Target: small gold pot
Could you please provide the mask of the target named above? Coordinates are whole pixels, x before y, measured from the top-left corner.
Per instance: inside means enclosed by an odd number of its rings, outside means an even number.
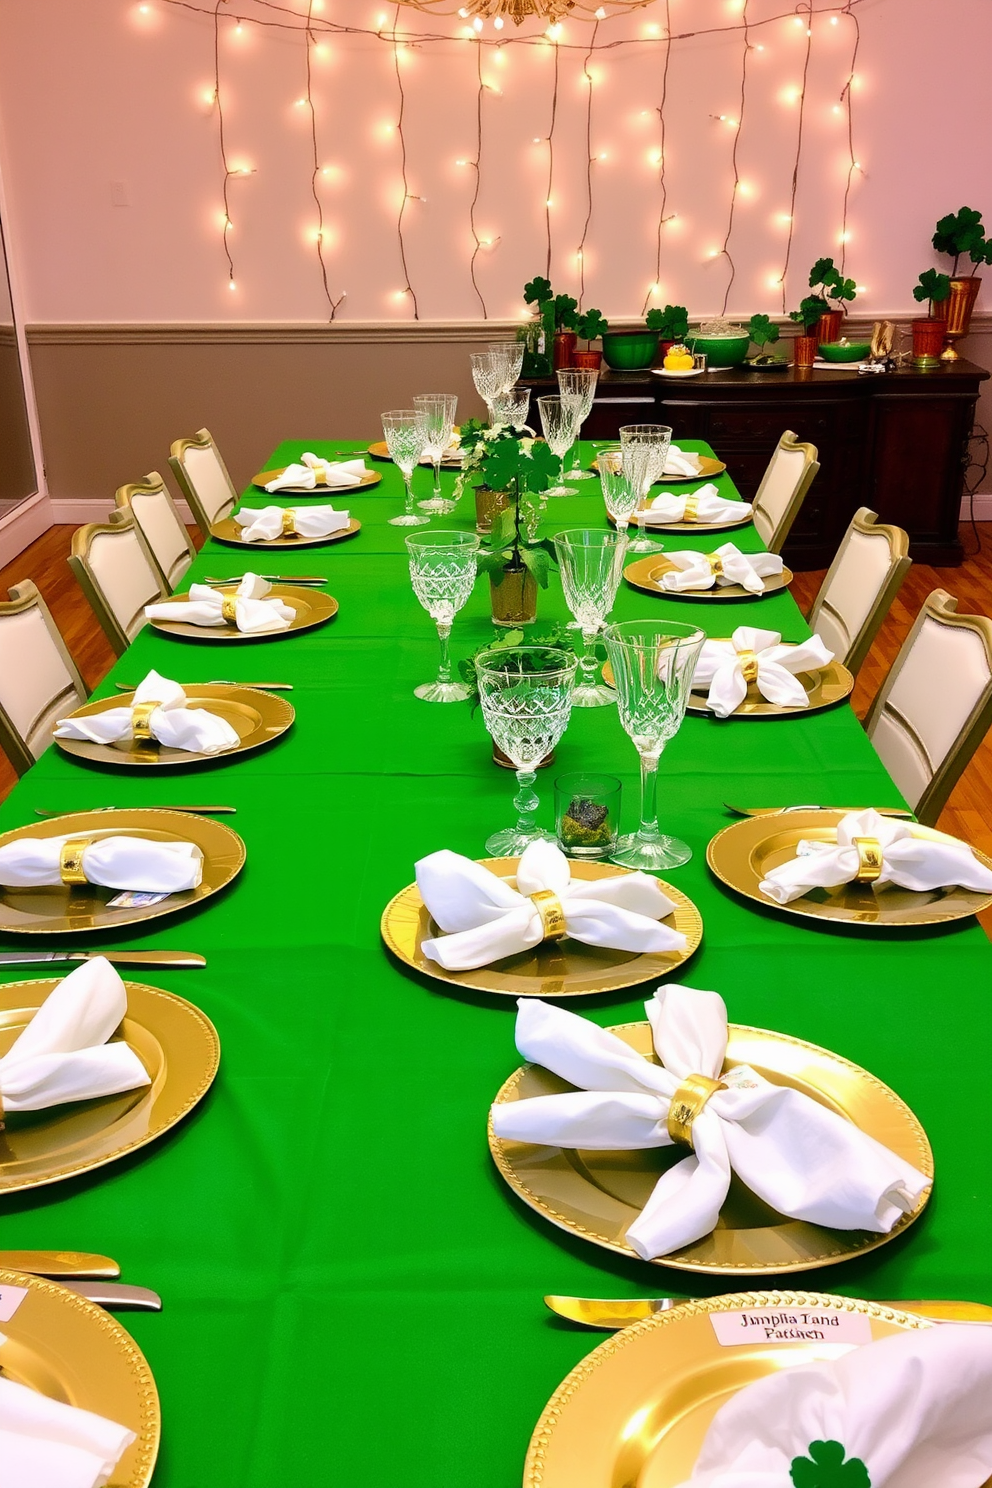
[[[499,512],[506,509],[508,504],[508,493],[504,490],[494,490],[485,485],[475,486],[476,520],[476,532],[481,535],[488,535],[491,531],[493,518]]]
[[[536,621],[537,587],[535,579],[528,569],[522,567],[519,571],[503,570],[501,582],[497,584],[494,576],[490,575],[492,621],[496,626],[515,627]]]
[[[968,334],[972,314],[981,284],[981,279],[976,275],[950,279],[950,296],[934,307],[935,318],[945,321],[945,333],[948,344],[941,356],[941,360],[955,360],[959,355],[953,345],[954,341]]]
[[[795,367],[812,367],[817,354],[819,342],[817,336],[813,335],[797,335],[793,341],[794,363]]]

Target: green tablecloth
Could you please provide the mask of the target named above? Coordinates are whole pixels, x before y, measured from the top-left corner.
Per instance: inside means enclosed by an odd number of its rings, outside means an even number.
[[[249,862],[233,889],[183,921],[158,921],[126,944],[202,950],[208,969],[153,978],[197,1002],[218,1025],[224,1055],[216,1085],[194,1115],[167,1139],[111,1169],[3,1202],[0,1245],[104,1250],[121,1260],[125,1278],[162,1292],[164,1312],[124,1319],[150,1360],[161,1392],[165,1427],[158,1488],[264,1488],[360,1484],[375,1488],[513,1488],[532,1427],[550,1392],[598,1338],[560,1324],[543,1310],[543,1292],[601,1295],[720,1293],[733,1283],[625,1261],[557,1233],[511,1199],[489,1160],[485,1131],[489,1100],[516,1063],[512,1004],[425,986],[390,964],[377,933],[383,904],[412,878],[415,859],[442,846],[480,857],[487,833],[511,820],[512,775],[493,767],[481,716],[465,706],[426,706],[412,694],[436,669],[435,631],[410,590],[402,530],[386,523],[401,502],[398,472],[384,463],[382,485],[346,500],[364,525],[358,538],[323,550],[257,555],[209,541],[193,573],[239,573],[249,566],[326,574],[341,611],[334,623],[294,639],[241,645],[180,642],[145,631],[110,676],[138,682],[151,666],[185,683],[222,677],[292,681],[297,724],[275,747],[235,763],[151,778],[94,770],[50,750],[1,808],[3,829],[31,821],[33,810],[215,799],[235,804]],[[694,860],[670,876],[701,908],[705,939],[684,980],[722,993],[733,1019],[804,1037],[861,1063],[900,1092],[923,1121],[934,1147],[938,1181],[928,1212],[905,1237],[859,1260],[805,1276],[808,1285],[875,1297],[991,1297],[989,944],[977,924],[895,937],[813,929],[737,901],[708,875],[704,846],[727,820],[722,801],[900,804],[898,795],[847,705],[819,715],[765,723],[689,718],[661,761],[660,821],[694,845]],[[808,633],[791,596],[717,607],[655,598],[622,586],[614,615],[695,618],[715,635],[750,620],[799,640]],[[605,769],[624,777],[626,822],[637,821],[636,756],[611,708],[574,713],[556,767]],[[598,483],[584,482],[577,497],[552,502],[545,529],[604,523]],[[453,629],[455,658],[488,637],[488,586],[481,583]],[[604,1024],[643,1017],[641,994],[571,1006]],[[541,618],[565,616],[555,576],[538,603]],[[288,441],[269,463],[280,466],[306,448],[329,453],[338,446]],[[543,819],[551,821],[553,770],[539,776]],[[469,494],[456,514],[433,526],[473,526]],[[744,549],[761,546],[750,527],[733,538]]]

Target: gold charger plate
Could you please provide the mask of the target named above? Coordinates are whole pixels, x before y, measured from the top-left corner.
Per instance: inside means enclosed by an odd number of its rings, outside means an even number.
[[[841,663],[833,661],[825,667],[797,674],[807,693],[808,705],[805,709],[774,704],[763,698],[755,684],[749,684],[745,698],[731,717],[770,717],[803,716],[831,706],[848,696],[854,688],[854,677]],[[687,711],[699,715],[714,716],[706,701],[708,686],[690,692]],[[610,662],[606,661],[602,667],[602,680],[607,686],[615,687],[615,677]]]
[[[602,1247],[636,1259],[636,1253],[624,1238],[627,1229],[641,1212],[660,1175],[687,1155],[684,1147],[668,1147],[637,1151],[584,1151],[498,1139],[489,1122],[489,1146],[504,1180],[528,1205],[558,1227]],[[730,1024],[725,1070],[745,1063],[773,1083],[795,1088],[848,1120],[932,1178],[933,1155],[924,1130],[910,1108],[880,1080],[846,1059],[805,1041],[761,1029]],[[927,1189],[912,1214],[902,1216],[888,1234],[830,1229],[779,1215],[734,1176],[716,1230],[694,1243],[647,1264],[695,1272],[752,1276],[796,1272],[824,1266],[866,1253],[896,1238],[920,1215],[930,1195]],[[567,1091],[574,1088],[541,1066],[523,1065],[510,1076],[496,1096],[497,1103]],[[649,1023],[616,1025],[611,1031],[656,1064]]]
[[[764,588],[761,594],[753,594],[737,583],[721,586],[714,584],[713,589],[704,589],[672,592],[662,589],[656,581],[665,573],[677,567],[664,555],[648,555],[630,564],[624,571],[624,577],[631,586],[667,599],[680,599],[713,601],[747,599],[758,600],[788,587],[795,575],[785,566],[780,574],[770,575],[764,581]]]
[[[661,922],[687,936],[687,950],[662,954],[635,953],[588,946],[567,938],[560,942],[545,942],[533,949],[474,970],[453,972],[426,957],[420,949],[422,940],[443,934],[426,910],[415,882],[403,890],[387,904],[381,919],[381,936],[391,951],[410,967],[441,982],[505,996],[573,997],[619,990],[667,975],[681,967],[697,949],[702,937],[702,919],[694,903],[676,887],[661,881],[661,888],[676,905],[675,913]],[[569,861],[573,878],[590,881],[631,871],[611,864]],[[477,860],[513,885],[519,857]]]
[[[366,452],[371,458],[386,461],[391,461],[387,443],[382,440],[369,445]],[[460,454],[456,456],[445,455],[440,462],[442,468],[453,469],[462,469],[463,460]],[[421,457],[420,465],[428,466],[433,463],[425,457]]]
[[[689,476],[673,474],[666,474],[656,479],[652,484],[659,484],[684,483],[695,480],[708,480],[726,471],[726,463],[714,458],[700,455],[700,470]],[[598,459],[594,459],[590,468],[598,472]]]
[[[764,906],[784,914],[853,925],[896,929],[945,923],[975,915],[992,905],[992,895],[953,887],[917,892],[889,886],[875,894],[870,884],[848,884],[834,891],[815,889],[788,904],[780,905],[762,894],[757,886],[769,871],[795,856],[795,848],[801,839],[836,843],[836,826],[846,813],[838,810],[791,811],[787,815],[745,818],[724,828],[707,844],[707,863],[715,875],[730,888]],[[930,841],[958,843],[959,839],[914,822],[904,823],[914,837]],[[992,858],[973,848],[978,860],[992,870]]]
[[[358,491],[375,485],[381,482],[381,475],[374,471],[367,471],[350,486],[319,484],[312,488],[295,486],[284,487],[279,491],[265,494],[275,497],[286,495],[300,495],[313,498],[320,497],[331,497],[338,493]],[[270,482],[282,476],[287,467],[280,467],[258,473],[252,477],[252,484],[262,489]]]
[[[361,522],[352,517],[347,528],[322,537],[312,538],[303,537],[298,534],[285,535],[273,540],[248,541],[241,536],[242,529],[231,516],[212,525],[209,530],[210,536],[226,544],[253,549],[280,549],[287,550],[323,546],[355,536],[361,530]]]
[[[110,909],[106,904],[118,891],[93,885],[16,888],[0,885],[0,932],[34,934],[80,934],[109,930],[175,913],[197,905],[226,886],[244,866],[246,851],[243,841],[233,830],[208,817],[161,809],[121,809],[71,813],[19,827],[0,835],[0,847],[21,839],[73,836],[102,837],[125,834],[161,841],[191,841],[203,851],[203,876],[199,887],[174,894],[157,904],[142,907]]]
[[[0,1366],[5,1377],[62,1403],[96,1413],[130,1429],[136,1436],[108,1480],[107,1488],[145,1488],[151,1480],[159,1448],[161,1415],[158,1393],[149,1365],[131,1335],[105,1310],[48,1279],[0,1269],[0,1285],[24,1288],[26,1293],[11,1318],[1,1325],[6,1340],[0,1348]]]
[[[645,527],[650,532],[667,532],[701,534],[734,530],[745,525],[749,525],[753,519],[750,511],[734,520],[713,523],[699,522],[684,522],[662,523],[645,520]]]
[[[322,625],[334,617],[340,608],[338,602],[334,597],[316,589],[297,587],[289,584],[273,583],[264,598],[277,598],[295,611],[294,618],[287,629],[260,633],[243,633],[233,624],[225,624],[219,627],[201,626],[189,622],[150,618],[148,624],[160,632],[174,636],[204,641],[237,642],[253,642],[278,640],[302,631]],[[210,587],[224,593],[234,595],[238,584],[215,584]],[[172,595],[168,602],[189,603],[189,592]]]
[[[151,1085],[110,1096],[52,1107],[38,1112],[6,1115],[6,1126],[0,1134],[0,1193],[13,1193],[39,1187],[97,1169],[152,1142],[175,1125],[203,1098],[215,1078],[220,1058],[219,1038],[210,1020],[189,1001],[158,988],[127,981],[127,1013],[112,1042],[120,1038],[129,1044],[151,1077]],[[0,1058],[8,1050],[61,978],[10,983],[0,988]]]
[[[752,1307],[867,1316],[873,1341],[898,1332],[932,1326],[919,1317],[874,1302],[808,1292],[765,1291],[693,1300],[617,1332],[586,1356],[557,1388],[537,1423],[528,1448],[523,1477],[524,1488],[675,1488],[690,1478],[705,1435],[718,1408],[743,1387],[780,1370],[835,1359],[847,1350],[844,1345],[806,1341],[720,1346],[710,1315]]]
[[[193,703],[207,705],[210,712],[224,719],[238,732],[240,742],[227,750],[212,754],[164,747],[156,741],[123,741],[112,745],[56,737],[55,742],[66,753],[92,762],[135,767],[178,767],[206,762],[220,762],[251,751],[278,737],[289,728],[295,717],[295,709],[284,698],[252,688],[214,684],[184,684],[185,695]],[[128,692],[85,705],[68,716],[72,718],[88,717],[133,703],[134,693]]]

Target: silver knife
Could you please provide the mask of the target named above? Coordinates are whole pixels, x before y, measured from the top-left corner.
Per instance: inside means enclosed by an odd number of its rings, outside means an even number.
[[[227,679],[212,679],[204,684],[188,684],[192,685],[223,686],[234,686],[262,690],[285,691],[293,690],[294,685],[282,682],[259,682],[251,681],[237,682]],[[136,692],[136,684],[116,682],[115,686],[119,691],[128,692]]]
[[[231,805],[145,805],[143,802],[140,808],[130,807],[104,806],[90,809],[94,812],[104,812],[139,809],[146,810],[166,810],[201,815],[213,815],[236,814],[237,808]],[[68,814],[65,810],[56,811],[35,807],[35,816],[52,819]]]
[[[0,951],[0,966],[9,966],[35,964],[55,964],[81,962],[102,956],[114,965],[143,967],[200,968],[206,966],[206,959],[201,954],[183,951],[148,950],[120,951],[103,949],[88,951]]]
[[[631,1324],[672,1309],[694,1299],[665,1297],[636,1299],[600,1299],[546,1294],[543,1300],[548,1308],[560,1316],[589,1328],[605,1331],[618,1331]],[[939,1299],[925,1300],[897,1300],[880,1301],[881,1306],[913,1313],[935,1321],[992,1324],[992,1306],[975,1302]]]
[[[133,1310],[162,1311],[161,1296],[147,1288],[115,1282],[71,1280],[59,1278],[58,1284],[79,1295],[110,1310]]]
[[[759,808],[744,808],[725,802],[724,806],[731,814],[742,817],[752,817],[785,814],[796,812],[819,811],[825,810],[842,812],[848,814],[868,809],[864,807],[846,807],[826,806],[810,804]],[[879,815],[901,819],[914,820],[914,812],[900,808],[873,807]]]
[[[327,577],[312,575],[292,575],[262,574],[257,576],[269,582],[291,585],[321,585],[328,582]],[[240,583],[246,575],[234,575],[225,577],[205,577],[202,582],[224,586]]]

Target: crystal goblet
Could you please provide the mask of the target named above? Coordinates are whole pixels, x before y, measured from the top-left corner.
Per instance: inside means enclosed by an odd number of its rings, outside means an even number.
[[[432,393],[415,396],[413,400],[414,408],[423,415],[427,430],[427,441],[423,454],[432,463],[434,474],[434,487],[431,497],[418,503],[422,510],[447,514],[454,510],[457,501],[442,496],[440,480],[441,460],[451,444],[457,405],[457,395]]]
[[[624,621],[607,626],[603,634],[614,677],[621,724],[638,752],[641,768],[641,818],[639,831],[622,838],[611,860],[633,869],[666,870],[682,865],[693,856],[688,844],[660,832],[657,817],[657,773],[661,751],[681,727],[694,671],[706,636],[702,630],[690,624],[673,622]]]
[[[564,473],[564,460],[575,441],[577,429],[577,416],[578,410],[576,402],[558,395],[547,395],[537,399],[543,433],[549,447],[560,461],[562,474]],[[547,489],[548,497],[575,495],[573,488],[560,484]]]
[[[598,378],[598,370],[583,368],[559,369],[557,376],[561,396],[576,400],[577,405],[577,435],[592,409]],[[566,476],[569,481],[593,479],[594,473],[580,468],[577,446],[573,446],[572,462]]]
[[[496,394],[493,400],[493,415],[496,422],[509,425],[518,434],[527,427],[526,421],[528,416],[531,393],[529,388],[510,387],[510,389]]]
[[[483,353],[472,353],[470,358],[473,381],[477,392],[486,405],[490,422],[494,422],[493,399],[502,389],[502,380],[505,375],[505,369],[488,351]]]
[[[518,786],[513,803],[518,813],[517,825],[498,831],[486,840],[486,850],[495,856],[518,856],[532,840],[554,840],[552,833],[536,826],[533,818],[540,800],[533,788],[536,768],[560,741],[569,720],[577,659],[557,648],[525,646],[481,653],[476,659],[477,683],[484,721],[492,738],[515,766]]]
[[[638,502],[635,511],[639,537],[629,546],[632,552],[658,552],[661,545],[652,542],[645,533],[646,502],[652,484],[660,478],[664,471],[672,434],[671,427],[658,424],[638,424],[620,427],[621,448],[641,453],[630,456],[636,463],[636,474],[639,484]],[[646,450],[643,470],[639,460]]]
[[[402,515],[389,519],[391,525],[414,526],[424,525],[429,521],[428,517],[415,514],[413,507],[412,473],[423,455],[427,438],[426,424],[422,415],[415,409],[390,410],[381,415],[384,434],[390,457],[402,473],[405,489],[405,507]]]
[[[558,533],[554,539],[565,600],[582,634],[582,651],[579,659],[580,679],[572,698],[573,707],[613,706],[616,702],[616,691],[595,680],[596,664],[594,648],[596,637],[615,600],[627,547],[626,535],[619,532],[577,529]]]
[[[635,462],[618,446],[601,450],[597,458],[602,491],[607,512],[615,524],[617,531],[626,535],[630,519],[639,499],[634,466]]]
[[[487,344],[487,351],[498,371],[499,381],[497,391],[502,393],[510,390],[520,377],[523,363],[524,345],[522,341],[512,340]]]
[[[435,621],[440,645],[440,660],[436,681],[415,687],[415,695],[424,701],[444,703],[463,701],[472,696],[472,689],[464,684],[452,681],[448,644],[454,616],[467,602],[476,579],[479,536],[460,532],[431,531],[425,534],[413,534],[406,538],[412,587],[419,602]]]

